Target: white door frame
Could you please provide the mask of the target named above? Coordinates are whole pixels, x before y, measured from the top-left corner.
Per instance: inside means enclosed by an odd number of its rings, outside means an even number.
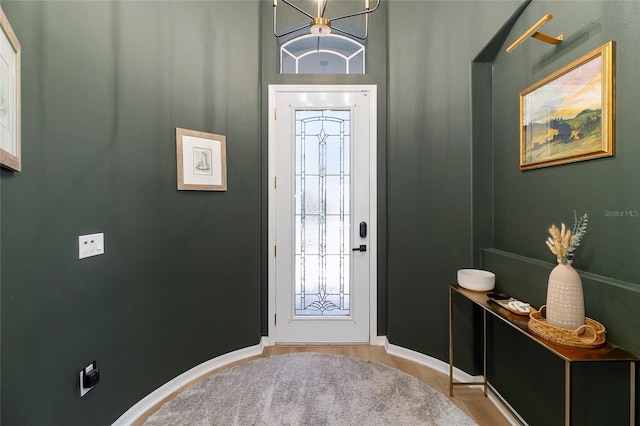
[[[269,85],[268,114],[269,134],[268,153],[268,254],[268,333],[267,342],[271,345],[275,344],[276,331],[275,327],[276,300],[275,259],[274,253],[275,241],[275,188],[276,164],[275,160],[276,154],[275,142],[276,138],[275,113],[275,98],[277,93],[284,92],[290,93],[327,92],[364,92],[368,93],[371,114],[370,127],[370,179],[369,194],[370,212],[368,228],[369,234],[369,244],[368,249],[370,258],[369,267],[369,344],[376,344],[377,340],[377,85]]]

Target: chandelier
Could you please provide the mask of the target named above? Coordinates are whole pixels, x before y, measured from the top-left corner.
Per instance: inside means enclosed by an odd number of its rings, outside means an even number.
[[[317,0],[317,10],[315,16],[288,0],[279,0],[284,3],[310,19],[309,23],[290,30],[286,30],[281,33],[277,33],[277,16],[278,0],[273,0],[273,33],[278,38],[289,35],[298,31],[308,28],[310,33],[317,36],[323,36],[331,34],[333,30],[364,41],[368,36],[368,15],[379,7],[381,0],[376,0],[376,4],[372,9],[370,5],[371,0],[364,0],[364,9],[359,11],[332,18],[327,18],[325,14],[329,0]],[[364,15],[365,19],[365,23],[364,36],[358,35],[343,28],[332,27],[332,22],[354,17]]]

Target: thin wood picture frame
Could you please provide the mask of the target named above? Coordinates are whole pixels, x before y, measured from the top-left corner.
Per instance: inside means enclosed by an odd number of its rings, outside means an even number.
[[[559,70],[526,89],[520,92],[520,170],[526,170],[612,156],[614,151],[614,41],[610,41]]]
[[[176,128],[177,172],[177,190],[215,191],[227,191],[226,145],[226,136],[180,128]]]
[[[0,52],[0,166],[16,171],[22,171],[21,121],[21,46],[4,12],[0,7]]]

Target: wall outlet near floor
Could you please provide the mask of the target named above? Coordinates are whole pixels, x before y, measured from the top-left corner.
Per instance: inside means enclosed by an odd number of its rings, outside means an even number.
[[[97,234],[83,235],[78,237],[79,249],[79,259],[81,259],[93,256],[100,255],[104,254],[104,233],[95,233]]]
[[[79,375],[80,393],[81,398],[88,392],[99,382],[100,378],[100,373],[98,369],[95,360],[92,363],[80,371]]]

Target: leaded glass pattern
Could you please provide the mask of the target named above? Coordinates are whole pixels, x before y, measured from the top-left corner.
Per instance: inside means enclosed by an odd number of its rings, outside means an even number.
[[[294,295],[296,316],[350,316],[350,310],[350,202],[350,154],[351,110],[295,110],[295,278]]]
[[[280,46],[280,74],[365,74],[365,45],[345,36],[334,34],[318,37],[311,34],[307,34],[293,38]]]

